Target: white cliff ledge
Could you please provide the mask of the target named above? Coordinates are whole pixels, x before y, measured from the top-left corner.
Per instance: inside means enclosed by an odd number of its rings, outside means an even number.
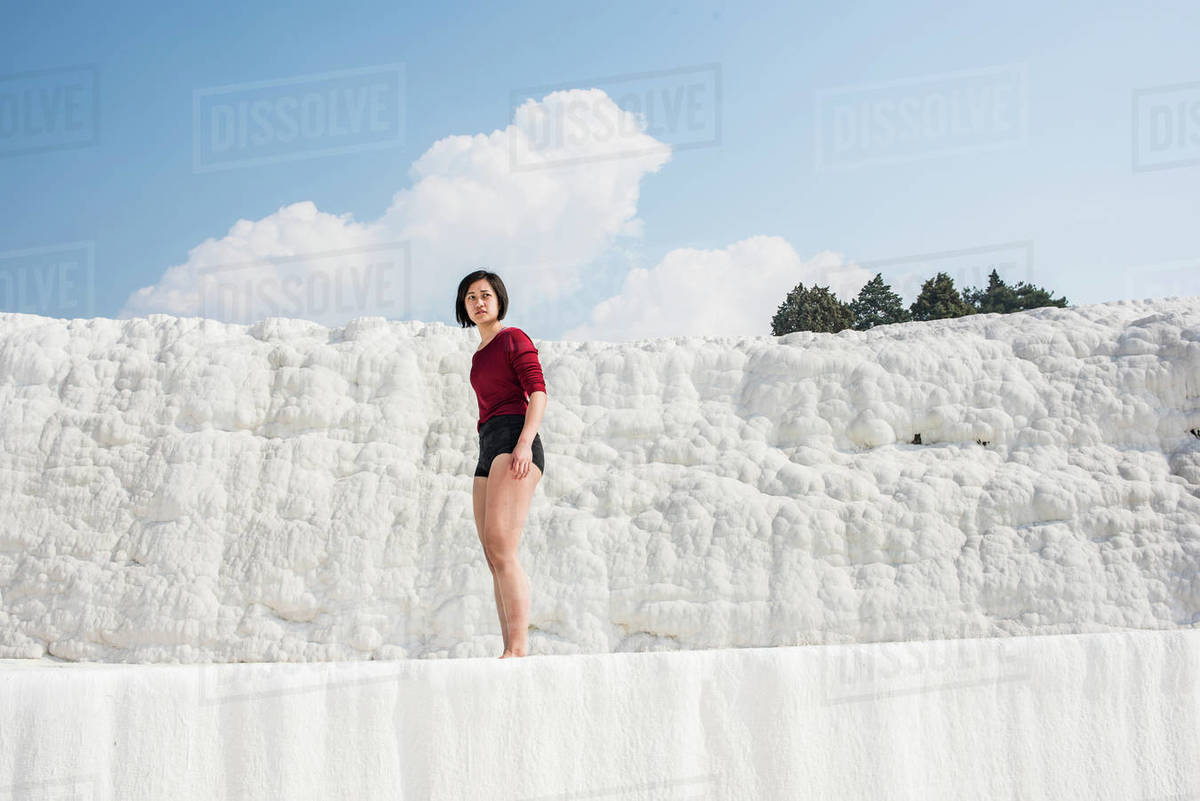
[[[1089,801],[1192,798],[1200,789],[1200,630],[1177,630],[683,652],[374,662],[177,665],[55,664],[24,659],[0,662],[0,798],[161,799],[546,799],[863,799],[1077,799]]]

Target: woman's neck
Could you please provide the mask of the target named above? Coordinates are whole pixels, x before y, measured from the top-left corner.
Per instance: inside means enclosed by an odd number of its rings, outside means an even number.
[[[479,326],[481,340],[485,342],[488,341],[496,335],[504,327],[497,321],[487,326]]]

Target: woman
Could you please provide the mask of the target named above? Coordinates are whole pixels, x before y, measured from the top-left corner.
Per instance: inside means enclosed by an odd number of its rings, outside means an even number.
[[[518,544],[534,491],[544,471],[544,454],[538,429],[545,409],[547,395],[536,348],[526,334],[516,327],[500,325],[508,309],[507,291],[499,275],[481,269],[466,276],[459,284],[456,315],[462,327],[477,326],[482,342],[473,354],[470,380],[478,399],[479,460],[475,472],[473,491],[475,524],[493,579],[495,598],[504,643],[502,658],[526,656],[530,600],[529,582],[517,559]]]

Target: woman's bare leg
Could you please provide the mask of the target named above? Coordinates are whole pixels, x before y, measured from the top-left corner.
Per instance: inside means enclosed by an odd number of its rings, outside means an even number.
[[[507,626],[508,638],[505,656],[525,656],[527,652],[527,637],[530,601],[530,586],[526,575],[518,560],[518,546],[534,491],[541,477],[541,471],[534,464],[523,479],[514,478],[510,469],[511,453],[503,453],[493,459],[488,479],[485,509],[484,546],[498,580],[500,597]]]
[[[474,477],[473,494],[474,515],[481,547],[484,545],[484,533],[488,477]],[[498,576],[485,547],[484,548],[485,557],[490,571],[493,577],[494,597],[502,634],[504,654],[509,651],[509,639],[506,619],[504,613],[500,590],[500,585]]]
[[[496,573],[495,568],[489,565],[493,576],[494,599],[501,628],[503,644],[502,653],[507,653],[510,649],[510,642],[506,617],[504,613],[499,578]]]

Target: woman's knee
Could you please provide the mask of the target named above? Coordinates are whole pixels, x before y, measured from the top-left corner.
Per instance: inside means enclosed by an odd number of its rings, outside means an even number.
[[[498,562],[504,560],[504,553],[507,548],[506,542],[507,538],[504,533],[490,526],[485,526],[483,535],[480,539],[489,567],[494,573]]]
[[[516,563],[516,554],[514,550],[506,547],[496,545],[485,549],[490,569],[495,574],[502,574],[511,568]]]

